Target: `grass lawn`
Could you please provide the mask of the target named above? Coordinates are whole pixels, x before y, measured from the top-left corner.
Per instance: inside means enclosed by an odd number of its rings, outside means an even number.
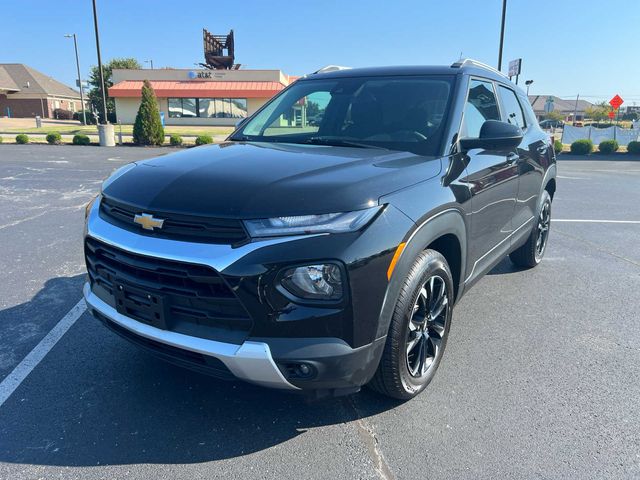
[[[6,128],[1,130],[8,133],[13,132],[37,134],[41,134],[45,135],[51,132],[56,132],[67,135],[74,135],[83,133],[97,135],[97,126],[67,125],[48,125],[41,128],[32,127],[30,128]],[[219,126],[169,126],[165,128],[165,135],[177,134],[182,135],[229,135],[234,129],[233,127]],[[133,125],[129,124],[121,126],[123,134],[131,135],[133,132]],[[120,130],[120,125],[114,125],[116,135]]]

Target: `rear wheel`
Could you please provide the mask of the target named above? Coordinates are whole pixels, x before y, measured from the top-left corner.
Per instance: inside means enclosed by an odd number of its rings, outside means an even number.
[[[404,283],[395,307],[382,358],[377,371],[370,384],[371,388],[385,395],[400,399],[410,399],[422,391],[430,382],[434,376],[442,357],[449,332],[453,301],[453,281],[449,267],[444,257],[436,251],[426,250],[417,257]]]
[[[510,258],[513,263],[519,266],[527,268],[534,267],[539,264],[543,257],[547,246],[551,217],[551,198],[547,190],[543,191],[535,226],[525,244],[510,254]]]

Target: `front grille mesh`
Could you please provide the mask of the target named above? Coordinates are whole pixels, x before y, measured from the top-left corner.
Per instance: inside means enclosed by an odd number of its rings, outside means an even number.
[[[85,242],[85,256],[87,268],[93,292],[107,303],[116,308],[116,285],[123,285],[163,298],[167,312],[165,329],[194,336],[239,344],[246,338],[253,322],[236,296],[218,273],[210,267],[144,256],[125,251],[88,237]],[[146,315],[127,312],[128,316],[145,323],[152,323]]]

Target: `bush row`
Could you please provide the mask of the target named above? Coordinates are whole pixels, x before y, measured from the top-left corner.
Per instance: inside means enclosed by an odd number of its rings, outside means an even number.
[[[587,139],[582,139],[571,143],[570,150],[572,154],[581,155],[586,155],[592,153],[594,150],[594,145],[592,141]],[[618,151],[619,145],[616,140],[606,140],[599,143],[598,148],[600,153],[609,154]],[[640,142],[636,141],[630,141],[627,147],[627,152],[631,154],[640,154]],[[556,141],[554,147],[557,153],[562,149],[558,150],[558,141]]]
[[[71,142],[75,145],[91,145],[91,140],[87,135],[81,134],[75,134]],[[60,145],[62,142],[61,134],[57,132],[51,132],[46,135],[46,142],[52,145]],[[208,135],[201,135],[196,138],[195,143],[198,146],[213,143],[213,138]],[[181,136],[176,134],[171,134],[169,142],[171,146],[179,146],[183,145],[183,140]],[[15,137],[16,144],[28,144],[30,140],[29,136],[25,134],[20,134]],[[0,143],[2,143],[2,137],[0,137]]]

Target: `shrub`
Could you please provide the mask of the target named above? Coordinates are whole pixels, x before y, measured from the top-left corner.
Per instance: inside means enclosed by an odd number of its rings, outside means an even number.
[[[615,140],[604,140],[606,141],[602,141],[599,145],[599,152],[607,154],[615,152],[618,150],[619,146],[618,142]]]
[[[555,140],[554,143],[554,150],[556,154],[560,154],[563,150],[563,143],[559,140]]]
[[[591,140],[583,139],[576,141],[572,143],[570,149],[571,153],[579,155],[586,155],[592,153],[593,149],[593,144]]]
[[[183,141],[182,137],[181,136],[176,134],[172,134],[170,137],[170,145],[174,146],[178,146],[182,145]]]
[[[96,119],[91,111],[87,110],[85,110],[86,124],[89,125],[95,125],[96,123]],[[73,119],[82,122],[82,111],[78,111],[73,114]]]
[[[201,135],[196,138],[195,143],[197,146],[214,143],[213,142],[213,138],[209,135]]]
[[[640,154],[640,141],[630,141],[627,147],[627,152],[631,154]]]
[[[164,141],[164,131],[161,121],[159,108],[154,91],[149,81],[145,79],[142,89],[142,99],[135,121],[133,131],[133,140],[135,144],[142,145],[162,145]]]
[[[0,139],[0,145],[3,141],[3,139],[1,136]]]
[[[75,145],[90,145],[90,139],[87,135],[81,134],[75,134],[73,138],[72,143]]]
[[[61,134],[57,132],[50,132],[46,137],[46,141],[50,144],[54,145],[58,145],[62,142]]]
[[[73,114],[74,113],[69,110],[58,108],[59,109],[54,109],[53,114],[54,114],[54,118],[64,120],[69,120],[73,119]]]
[[[29,142],[29,138],[27,135],[23,134],[20,134],[15,137],[16,144],[28,144]]]

